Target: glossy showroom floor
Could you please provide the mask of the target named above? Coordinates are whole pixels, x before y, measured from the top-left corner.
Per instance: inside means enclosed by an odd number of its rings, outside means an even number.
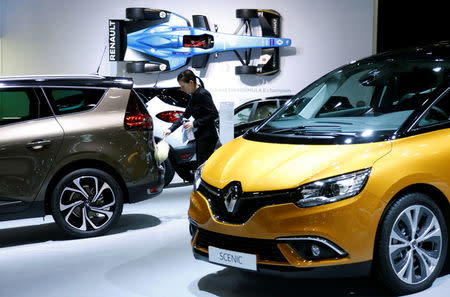
[[[15,221],[0,222],[0,297],[31,296],[47,296],[62,297],[81,296],[96,297],[113,296],[136,297],[141,296],[172,297],[195,296],[222,296],[226,297],[267,296],[388,296],[379,286],[369,278],[311,280],[293,279],[248,273],[194,260],[190,249],[187,217],[188,199],[191,185],[167,189],[157,198],[132,205],[125,205],[123,216],[116,227],[106,236],[89,239],[74,240],[67,237],[58,230],[50,217]],[[447,267],[445,273],[426,291],[410,296],[450,296],[450,268]]]

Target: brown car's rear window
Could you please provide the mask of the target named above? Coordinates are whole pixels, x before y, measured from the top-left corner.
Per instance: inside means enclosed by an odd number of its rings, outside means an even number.
[[[68,114],[73,113],[85,111],[92,109],[97,105],[105,92],[105,89],[94,89],[72,88],[44,88],[45,93],[49,100],[56,115]]]

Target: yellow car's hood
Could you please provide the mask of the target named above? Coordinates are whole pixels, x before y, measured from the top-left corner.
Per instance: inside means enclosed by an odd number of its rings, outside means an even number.
[[[249,141],[240,137],[229,142],[216,151],[205,164],[202,174],[202,179],[209,184],[218,188],[222,188],[232,181],[241,181],[242,191],[264,191],[294,188],[305,183],[370,167],[380,158],[391,151],[391,142],[384,142],[344,145],[313,145],[281,144]]]

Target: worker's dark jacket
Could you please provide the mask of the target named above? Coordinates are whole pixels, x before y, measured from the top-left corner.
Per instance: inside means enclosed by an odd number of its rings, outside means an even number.
[[[191,95],[191,98],[188,104],[182,117],[178,120],[169,128],[172,132],[182,125],[183,118],[188,120],[191,116],[195,119],[193,123],[194,127],[194,133],[196,141],[197,141],[209,138],[214,138],[217,140],[218,137],[217,132],[215,125],[215,119],[218,118],[218,112],[213,102],[211,94],[201,86]]]

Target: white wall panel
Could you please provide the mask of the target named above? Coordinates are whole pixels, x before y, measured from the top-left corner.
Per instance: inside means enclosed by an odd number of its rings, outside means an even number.
[[[172,0],[139,1],[83,0],[73,1],[63,0],[4,0],[2,51],[3,59],[3,75],[54,74],[92,73],[97,69],[104,47],[107,43],[108,19],[125,18],[125,7],[150,7],[170,10],[190,19],[193,14],[203,14],[207,16],[211,25],[217,24],[221,32],[233,33],[239,22],[235,17],[235,10],[239,8],[264,8],[277,10],[282,16],[282,35],[292,39],[292,47],[281,49],[281,72],[273,76],[235,76],[233,67],[240,64],[232,52],[221,53],[218,59],[211,58],[207,68],[196,72],[200,75],[217,102],[234,100],[238,104],[252,98],[297,92],[315,79],[329,71],[352,60],[358,59],[372,54],[373,42],[373,23],[374,5],[373,0],[240,0],[217,1],[213,0],[184,1]],[[180,70],[168,73],[131,75],[125,72],[122,64],[108,61],[105,55],[101,65],[100,74],[105,75],[134,76],[135,83],[152,85],[158,80],[158,86],[176,85],[176,77]]]
[[[5,0],[0,0],[0,76],[2,75],[3,71],[3,65],[2,60],[3,62],[2,49],[2,41],[3,31],[4,13],[5,10],[4,7]]]

